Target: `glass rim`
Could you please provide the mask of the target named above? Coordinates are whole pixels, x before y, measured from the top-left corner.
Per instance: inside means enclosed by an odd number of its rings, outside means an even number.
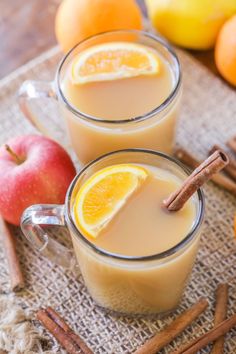
[[[56,76],[55,78],[57,94],[58,96],[66,107],[70,111],[77,117],[93,123],[103,124],[116,125],[134,122],[144,121],[165,110],[168,106],[175,98],[178,94],[181,83],[181,72],[179,59],[170,44],[160,37],[148,32],[141,30],[128,30],[123,29],[119,30],[115,30],[102,32],[95,35],[90,36],[76,44],[73,48],[68,51],[61,61],[56,72]],[[113,33],[115,34],[120,33],[132,33],[146,37],[155,41],[162,45],[171,55],[174,60],[177,71],[177,79],[175,84],[171,92],[165,100],[161,104],[145,114],[126,119],[112,120],[105,119],[101,119],[95,116],[90,115],[77,109],[68,101],[63,92],[61,88],[60,82],[61,72],[64,64],[73,51],[81,45],[89,41],[94,38],[98,38],[107,34],[111,34]]]
[[[190,171],[182,162],[175,158],[159,151],[157,151],[146,149],[138,149],[135,148],[131,149],[124,149],[111,152],[101,156],[91,162],[81,169],[72,181],[67,193],[65,201],[65,218],[66,222],[72,229],[74,234],[84,242],[87,246],[98,254],[105,257],[117,260],[124,261],[133,262],[161,260],[175,254],[182,249],[191,242],[202,223],[204,215],[205,207],[205,201],[203,192],[201,188],[198,189],[197,192],[199,206],[195,220],[195,221],[192,227],[185,237],[178,243],[174,246],[167,250],[162,252],[145,256],[129,256],[110,252],[103,249],[97,246],[91,242],[80,232],[76,226],[70,211],[70,205],[72,193],[78,179],[83,175],[85,171],[98,162],[103,160],[104,158],[121,153],[133,153],[131,152],[143,153],[158,156],[167,160],[171,162],[179,167],[185,172],[187,176],[190,174]]]

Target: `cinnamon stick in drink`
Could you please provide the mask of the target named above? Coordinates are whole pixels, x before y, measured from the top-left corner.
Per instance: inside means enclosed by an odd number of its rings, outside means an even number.
[[[215,341],[219,338],[226,334],[230,329],[236,326],[236,314],[234,314],[228,319],[222,322],[211,330],[207,332],[203,335],[197,339],[174,351],[170,354],[195,354],[203,348],[209,344]]]
[[[216,326],[226,319],[227,313],[228,292],[228,284],[224,283],[218,285],[216,292],[216,304],[215,311],[214,326]],[[224,336],[220,336],[214,343],[212,349],[211,354],[223,354],[224,350]]]
[[[169,325],[160,332],[155,335],[150,339],[143,344],[138,350],[136,350],[134,354],[154,354],[161,350],[165,346],[168,344],[184,330],[188,326],[203,312],[204,312],[208,305],[207,299],[202,298],[195,304],[178,317]]]
[[[169,211],[177,211],[181,209],[189,198],[205,183],[210,179],[213,175],[221,170],[228,164],[229,160],[226,154],[222,150],[217,150],[198,166],[184,182],[181,187],[167,198],[163,202],[164,207]]]
[[[40,309],[36,315],[38,319],[43,325],[57,340],[66,351],[70,354],[94,354],[91,350],[79,335],[75,334],[72,329],[68,326],[62,317],[57,314],[57,312],[50,307],[45,308],[47,309]]]
[[[230,178],[220,173],[217,173],[211,177],[211,180],[219,186],[225,189],[231,193],[236,196],[236,183]],[[200,164],[200,162],[185,150],[181,148],[180,148],[175,151],[175,156],[181,161],[188,166],[194,169],[195,168]]]
[[[235,182],[236,180],[236,160],[231,157],[229,157],[229,162],[227,166],[225,166],[224,172],[226,172]],[[211,149],[209,153],[210,154],[211,154],[215,151],[220,149],[222,150],[218,145],[214,145]]]
[[[11,231],[8,225],[3,219],[0,215],[0,231],[4,248],[5,253],[8,265],[11,284],[11,289],[16,292],[20,290],[24,287],[24,280],[22,272],[20,266],[16,251],[14,236]]]

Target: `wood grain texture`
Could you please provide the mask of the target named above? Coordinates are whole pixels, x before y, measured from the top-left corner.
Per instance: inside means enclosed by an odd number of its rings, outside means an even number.
[[[9,0],[0,0],[0,48],[1,52],[0,59],[0,78],[8,74],[12,71],[57,43],[54,34],[54,20],[55,12],[60,0]]]
[[[39,55],[44,51],[56,44],[56,41],[54,33],[54,19],[57,8],[61,0],[0,0],[0,48],[1,52],[0,59],[0,79],[31,59]],[[190,53],[215,74],[217,74],[217,70],[214,63],[213,51],[202,52],[190,51]],[[142,9],[143,12],[146,13],[146,9],[144,4],[144,0],[137,0]]]

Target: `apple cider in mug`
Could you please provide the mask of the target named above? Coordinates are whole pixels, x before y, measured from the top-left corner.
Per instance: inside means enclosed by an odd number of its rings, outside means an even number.
[[[76,255],[86,284],[92,296],[100,306],[124,313],[147,314],[168,311],[176,307],[181,297],[183,289],[193,264],[198,245],[198,237],[193,240],[188,248],[183,250],[176,256],[175,251],[171,252],[186,236],[193,228],[197,215],[197,202],[192,197],[180,211],[172,213],[165,211],[162,207],[162,201],[181,185],[181,179],[177,176],[164,168],[143,164],[124,163],[108,166],[91,175],[78,189],[74,191],[72,208],[74,222],[79,232],[85,237],[89,244],[97,248],[97,255],[88,246],[83,244],[72,231],[72,239]],[[108,255],[107,260],[99,255],[100,250]],[[167,257],[158,263],[158,255]]]
[[[108,33],[91,39],[83,46],[78,45],[76,52],[71,52],[64,63],[64,70],[60,72],[60,81],[61,93],[67,105],[61,106],[71,140],[72,145],[82,163],[86,163],[103,154],[108,152],[125,148],[132,148],[137,147],[154,149],[170,153],[172,149],[180,94],[179,89],[180,78],[178,62],[173,53],[162,43],[151,37],[140,43],[136,41],[123,41],[124,36],[118,33],[112,35]],[[117,40],[109,41],[109,38],[117,39]]]
[[[98,45],[88,49],[78,55],[74,60],[69,68],[64,80],[63,88],[66,98],[79,110],[91,116],[112,121],[130,119],[141,116],[162,104],[169,95],[173,88],[174,80],[173,75],[166,60],[161,55],[145,46],[120,42],[116,43],[115,42],[102,45]],[[138,68],[126,73],[127,68],[119,74],[110,72],[106,74],[94,74],[94,71],[99,69],[97,65],[105,66],[107,61],[113,67],[106,70],[116,70],[116,62],[125,62],[133,60],[148,60],[148,58],[142,58],[146,53],[151,56],[150,61],[153,60],[153,72],[144,72],[138,67],[146,63],[136,63]],[[79,77],[86,68],[89,72],[86,77]],[[144,54],[135,53],[135,51],[144,51]],[[92,57],[88,59],[84,58],[88,55]],[[94,68],[88,67],[94,63]],[[101,53],[96,53],[99,49]],[[127,74],[131,76],[126,78]],[[112,52],[114,53],[111,59]],[[148,62],[147,65],[152,65]],[[88,63],[84,62],[86,59]]]
[[[202,191],[198,189],[179,211],[169,212],[163,206],[163,201],[186,180],[188,173],[180,162],[165,154],[149,150],[128,149],[110,153],[101,157],[84,167],[73,180],[67,192],[65,205],[34,205],[25,211],[22,218],[21,227],[26,237],[35,247],[52,260],[63,266],[76,269],[78,264],[86,286],[96,303],[108,310],[126,314],[150,314],[163,313],[174,309],[179,303],[194,262],[199,243],[204,212],[204,199]],[[40,224],[66,226],[71,234],[73,249],[67,249],[46,234]]]

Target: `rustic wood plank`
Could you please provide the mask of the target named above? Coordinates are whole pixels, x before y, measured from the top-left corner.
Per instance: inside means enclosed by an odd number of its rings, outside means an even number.
[[[0,78],[1,78],[8,74],[13,70],[27,62],[28,60],[32,59],[51,47],[56,44],[56,41],[54,33],[54,19],[57,7],[61,0],[6,0],[0,0],[0,47],[1,51],[0,60]],[[200,52],[194,51],[188,51],[211,71],[215,74],[217,74],[217,70],[214,63],[213,51],[205,51]],[[143,12],[145,12],[144,0],[137,0],[141,7]]]
[[[54,34],[54,20],[55,12],[60,0],[9,0],[0,0],[0,47],[1,51],[0,60],[0,77],[3,77],[15,69],[54,45],[55,45],[56,41]]]

